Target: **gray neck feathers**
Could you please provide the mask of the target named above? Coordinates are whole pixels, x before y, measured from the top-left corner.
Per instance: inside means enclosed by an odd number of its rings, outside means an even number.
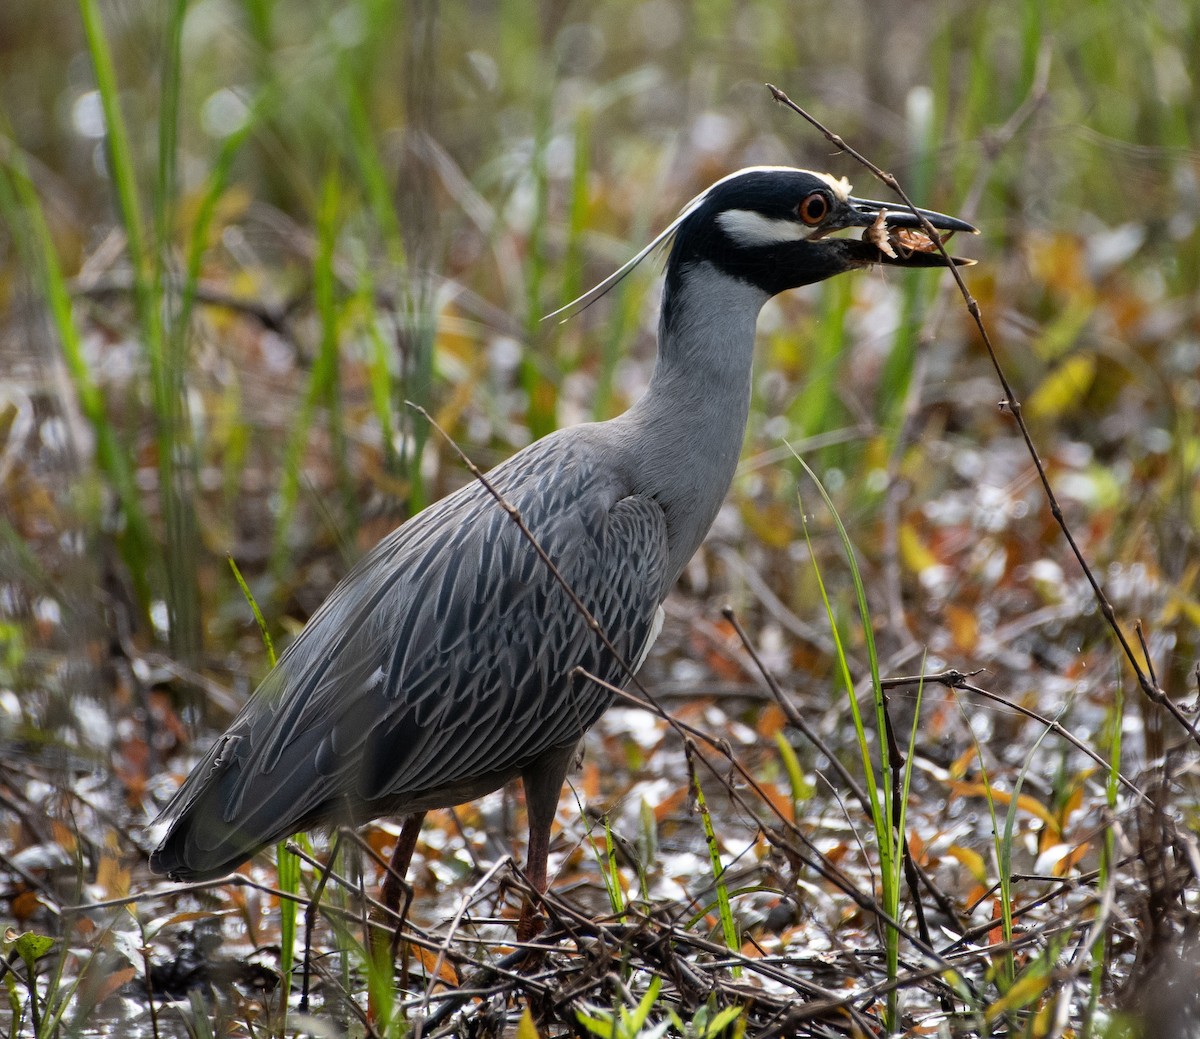
[[[744,439],[751,394],[751,368],[757,316],[769,296],[764,290],[725,274],[703,262],[666,281],[676,287],[672,299],[664,301],[656,368],[647,393],[617,422],[638,468],[631,476],[637,492],[653,496],[663,507],[667,517],[671,560],[664,595],[703,540],[731,484]]]

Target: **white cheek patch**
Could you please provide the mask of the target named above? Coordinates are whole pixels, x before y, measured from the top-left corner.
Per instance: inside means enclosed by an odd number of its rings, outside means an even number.
[[[719,213],[715,219],[725,233],[739,245],[746,247],[766,246],[804,240],[810,237],[815,229],[793,220],[767,217],[753,210],[733,209]]]

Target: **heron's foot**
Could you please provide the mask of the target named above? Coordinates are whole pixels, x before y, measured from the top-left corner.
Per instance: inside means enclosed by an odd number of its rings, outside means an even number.
[[[521,943],[529,942],[545,929],[546,921],[544,916],[530,899],[525,899],[516,930],[516,940]]]

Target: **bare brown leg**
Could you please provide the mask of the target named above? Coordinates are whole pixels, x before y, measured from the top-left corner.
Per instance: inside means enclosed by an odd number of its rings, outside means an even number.
[[[551,752],[525,770],[522,780],[525,791],[529,830],[526,873],[531,885],[540,895],[547,889],[547,865],[551,828],[567,771],[576,756],[576,745]],[[537,935],[544,927],[544,920],[531,900],[526,900],[515,932],[518,941],[528,941]]]
[[[370,946],[377,963],[394,964],[402,929],[397,921],[402,891],[412,893],[405,880],[420,832],[425,812],[411,814],[404,818],[398,839],[381,886],[380,894],[386,913],[372,912]],[[368,1015],[371,1021],[378,1020],[374,998],[369,998]]]
[[[401,893],[405,887],[405,879],[419,836],[425,813],[421,812],[406,816],[386,873],[381,886],[381,899],[386,908],[393,913],[398,913]]]

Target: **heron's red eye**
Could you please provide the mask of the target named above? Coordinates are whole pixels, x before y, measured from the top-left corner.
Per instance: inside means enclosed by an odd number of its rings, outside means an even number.
[[[796,211],[801,220],[809,226],[814,226],[820,223],[827,217],[830,207],[830,202],[826,193],[817,191],[808,195],[797,204]]]

